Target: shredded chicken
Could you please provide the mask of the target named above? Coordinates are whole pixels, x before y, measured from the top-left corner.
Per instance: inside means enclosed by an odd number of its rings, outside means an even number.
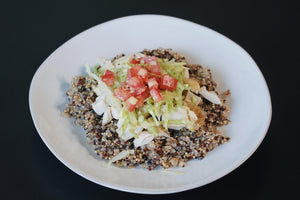
[[[183,81],[184,84],[188,84],[191,89],[191,91],[196,92],[194,93],[199,93],[200,89],[200,87],[199,83],[196,79],[192,78],[184,78]]]
[[[207,91],[207,90],[205,86],[203,86],[202,88],[201,86],[199,93],[206,99],[212,103],[217,104],[221,104],[221,101],[218,96],[214,91]]]
[[[189,108],[190,110],[194,112],[197,117],[197,121],[194,123],[192,127],[190,127],[190,130],[198,130],[203,124],[204,126],[206,116],[207,116],[206,112],[200,107],[194,104],[189,102],[185,102],[185,103]]]

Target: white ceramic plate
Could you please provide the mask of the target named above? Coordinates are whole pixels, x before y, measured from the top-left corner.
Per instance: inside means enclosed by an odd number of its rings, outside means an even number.
[[[117,19],[98,25],[79,34],[62,45],[45,60],[34,75],[29,92],[29,104],[34,123],[43,141],[57,158],[76,173],[98,184],[119,190],[138,193],[158,194],[178,192],[198,187],[211,182],[229,173],[243,163],[257,148],[262,141],[267,131],[271,117],[271,104],[269,92],[265,81],[259,69],[251,57],[239,46],[231,40],[212,30],[197,24],[184,20],[172,17],[155,15],[136,15]],[[111,58],[120,53],[130,54],[143,50],[144,48],[153,49],[159,47],[170,48],[184,55],[192,63],[200,64],[211,69],[221,91],[227,89],[231,89],[231,107],[232,111],[230,117],[232,124],[223,129],[226,135],[232,138],[229,142],[220,146],[211,152],[202,160],[189,161],[185,167],[172,169],[182,171],[184,174],[164,173],[159,170],[148,171],[140,168],[130,169],[113,167],[107,168],[107,162],[97,157],[86,142],[84,130],[75,126],[72,119],[64,118],[61,114],[67,101],[65,93],[73,76],[84,74],[83,65],[87,62],[91,64],[97,63],[97,57]]]

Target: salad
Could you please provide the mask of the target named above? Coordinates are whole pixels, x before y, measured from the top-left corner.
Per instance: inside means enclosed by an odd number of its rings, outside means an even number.
[[[76,118],[75,123],[82,127],[86,130],[89,143],[94,146],[96,153],[102,157],[119,166],[127,166],[131,167],[139,165],[152,169],[159,165],[165,168],[177,166],[184,166],[186,161],[195,158],[201,159],[211,150],[220,144],[226,142],[229,138],[221,135],[217,128],[230,123],[227,118],[229,111],[225,104],[229,91],[224,92],[221,96],[216,90],[216,84],[212,79],[210,70],[206,70],[199,65],[189,65],[184,57],[169,49],[159,49],[150,51],[148,50],[130,55],[120,55],[111,60],[101,58],[96,66],[85,65],[87,76],[83,77],[75,77],[67,94],[70,102],[64,111],[65,116]]]

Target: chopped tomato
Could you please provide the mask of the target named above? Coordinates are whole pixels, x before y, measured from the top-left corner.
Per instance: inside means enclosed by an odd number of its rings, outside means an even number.
[[[138,99],[138,104],[137,102],[136,108],[139,108],[144,106],[144,100],[136,98]],[[138,97],[138,96],[137,95],[137,97]]]
[[[134,95],[139,95],[143,93],[147,88],[148,87],[144,85],[134,90]]]
[[[147,81],[148,77],[148,73],[147,69],[143,68],[142,68],[138,71],[137,76],[140,77],[145,83]]]
[[[142,58],[138,58],[136,59],[132,59],[130,63],[133,64],[140,64]]]
[[[153,74],[149,75],[149,80],[151,78],[155,78],[158,83],[160,84],[161,80],[161,76]]]
[[[130,70],[127,70],[127,75],[126,80],[128,81],[131,77],[132,79],[132,75],[130,71]]]
[[[149,79],[147,83],[150,90],[153,88],[158,88],[159,86],[159,84],[156,78],[154,77],[153,77]]]
[[[155,60],[152,61],[148,63],[147,63],[146,67],[150,73],[156,74],[157,75],[161,75],[161,69],[158,62]]]
[[[151,56],[146,56],[148,57],[144,57],[141,59],[142,63],[146,63],[145,64],[149,63],[158,59],[157,57],[153,56],[149,57]]]
[[[169,75],[166,74],[162,76],[160,88],[163,89],[171,90],[175,90],[177,86],[178,80]]]
[[[143,81],[139,78],[135,76],[133,77],[128,80],[128,84],[133,90],[134,88],[134,90],[144,86],[144,85]]]
[[[121,86],[127,86],[128,88],[127,83],[128,82],[121,82],[121,84],[120,82]]]
[[[138,102],[136,106],[136,108],[142,107],[144,104],[144,100],[148,98],[149,96],[149,90],[147,87],[146,90],[142,93],[139,95],[135,96],[138,100]]]
[[[150,95],[149,90],[147,87],[146,90],[144,92],[140,94],[143,99],[147,99]]]
[[[112,71],[108,70],[106,70],[104,75],[102,76],[101,80],[109,87],[114,85],[115,80],[114,73]]]
[[[159,101],[163,100],[163,98],[161,94],[159,89],[155,88],[154,88],[150,90],[150,94],[154,101],[155,102],[161,102]]]
[[[137,76],[137,74],[142,67],[139,65],[135,65],[129,69],[132,76]]]
[[[137,74],[142,67],[139,65],[134,65],[134,66],[127,70],[127,76],[126,80],[128,80],[134,76],[137,76]]]
[[[143,57],[141,60],[141,64],[142,63],[146,64],[146,67],[149,72],[154,74],[161,75],[161,70],[158,62],[157,61],[158,58],[154,56],[149,57],[148,55],[147,57]]]
[[[115,90],[113,94],[114,96],[122,101],[126,101],[127,99],[133,95],[133,91],[131,90],[130,89],[128,86],[124,85],[120,87]]]
[[[132,112],[132,110],[134,110],[138,102],[138,99],[132,96],[126,100],[126,106],[125,104],[126,109],[130,112]]]

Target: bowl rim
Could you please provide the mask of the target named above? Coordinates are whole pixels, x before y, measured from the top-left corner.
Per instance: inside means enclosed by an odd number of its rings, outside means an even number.
[[[207,27],[188,20],[172,16],[155,14],[139,14],[137,15],[132,15],[116,18],[93,26],[77,34],[66,41],[58,47],[43,61],[34,74],[30,84],[29,93],[29,107],[32,119],[36,129],[38,133],[42,140],[48,148],[54,155],[57,159],[74,172],[79,175],[99,185],[107,187],[113,189],[125,192],[135,193],[142,194],[165,194],[176,193],[185,191],[200,187],[210,183],[223,177],[230,173],[244,163],[257,149],[260,145],[264,139],[268,131],[271,122],[272,116],[272,104],[270,92],[266,81],[261,71],[251,56],[239,45],[229,38],[222,34]],[[120,186],[120,185],[109,184],[100,180],[94,178],[87,175],[79,169],[75,169],[71,164],[67,162],[57,154],[55,150],[49,145],[46,139],[41,132],[37,123],[32,102],[33,94],[33,86],[37,83],[38,75],[42,69],[46,67],[45,63],[47,63],[49,59],[68,43],[75,39],[92,30],[104,25],[113,23],[124,20],[129,20],[135,18],[163,18],[175,21],[179,21],[183,23],[187,23],[197,27],[198,28],[205,29],[224,38],[225,39],[230,41],[235,46],[241,50],[241,52],[251,59],[255,67],[255,69],[260,75],[264,83],[268,98],[268,109],[269,113],[267,118],[264,123],[264,133],[260,139],[260,140],[248,155],[235,165],[231,166],[231,168],[224,170],[217,176],[210,178],[205,179],[203,184],[185,187],[175,188],[162,190],[152,189],[142,189],[133,187],[129,187],[125,185]]]

